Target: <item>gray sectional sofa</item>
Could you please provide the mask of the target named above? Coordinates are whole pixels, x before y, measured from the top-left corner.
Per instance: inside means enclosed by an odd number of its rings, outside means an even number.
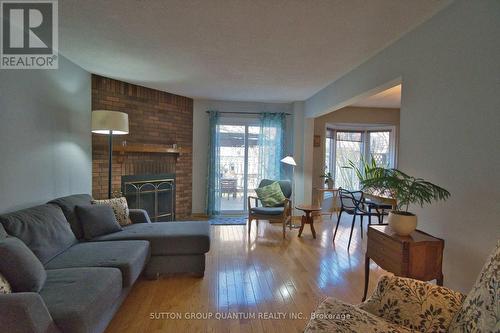
[[[103,332],[106,327],[141,273],[150,278],[177,273],[190,273],[203,277],[205,266],[205,254],[210,248],[209,226],[207,222],[151,222],[146,212],[141,210],[130,210],[130,216],[133,223],[122,230],[87,241],[83,239],[82,224],[75,212],[76,206],[90,205],[92,197],[82,194],[56,199],[47,204],[0,216],[0,243],[13,238],[20,239],[34,255],[33,258],[43,265],[42,280],[43,284],[39,291],[13,290],[12,294],[0,294],[0,332],[65,332],[78,333]],[[12,276],[12,272],[0,272],[5,276]],[[15,276],[21,280],[26,277]]]

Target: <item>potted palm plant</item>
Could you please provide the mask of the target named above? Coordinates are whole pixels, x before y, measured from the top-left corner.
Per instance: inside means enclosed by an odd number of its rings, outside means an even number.
[[[370,190],[376,193],[386,194],[396,199],[397,203],[396,209],[390,212],[388,218],[388,222],[391,227],[398,235],[407,236],[416,229],[417,223],[417,216],[413,213],[408,211],[410,204],[417,204],[421,206],[440,200],[445,200],[451,195],[446,189],[419,178],[412,177],[397,169],[390,169],[378,167],[371,167],[368,175],[360,179],[363,189]]]

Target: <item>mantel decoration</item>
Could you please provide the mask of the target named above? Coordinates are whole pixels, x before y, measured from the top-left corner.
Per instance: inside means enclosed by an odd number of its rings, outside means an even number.
[[[397,200],[397,204],[396,209],[390,212],[388,218],[388,223],[395,232],[401,236],[407,236],[416,229],[417,223],[417,216],[413,213],[409,211],[409,204],[419,204],[422,208],[425,204],[429,204],[434,201],[445,200],[451,195],[446,189],[420,178],[416,178],[405,173],[397,169],[389,168],[377,167],[373,165],[365,165],[366,176],[360,178],[360,180],[363,190],[368,190],[373,192],[389,196]]]

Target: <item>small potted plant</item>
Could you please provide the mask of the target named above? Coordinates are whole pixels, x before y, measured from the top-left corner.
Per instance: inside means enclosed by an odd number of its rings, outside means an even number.
[[[410,204],[419,204],[422,208],[424,204],[429,204],[435,201],[446,199],[451,195],[446,189],[419,178],[412,177],[401,171],[396,169],[378,168],[371,169],[370,178],[364,178],[361,182],[363,189],[371,190],[374,193],[378,193],[387,194],[396,199],[397,203],[396,209],[390,212],[388,218],[388,223],[393,230],[400,236],[407,236],[416,229],[417,223],[417,216],[413,213],[408,211]]]
[[[324,182],[328,187],[328,189],[333,189],[334,184],[334,180],[332,175],[331,172],[327,171],[328,166],[325,166],[325,170],[323,174],[319,177],[325,179]]]

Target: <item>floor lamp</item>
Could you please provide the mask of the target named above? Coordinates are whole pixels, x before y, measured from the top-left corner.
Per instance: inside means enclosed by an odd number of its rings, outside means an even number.
[[[293,157],[291,156],[287,156],[280,160],[280,161],[285,164],[292,166],[292,205],[291,212],[293,217],[294,205],[296,204],[295,201],[295,179],[294,174],[295,166],[297,165]],[[298,227],[291,222],[292,227]]]
[[[92,133],[108,135],[108,139],[109,151],[108,156],[109,160],[108,165],[108,198],[111,198],[112,190],[112,167],[113,135],[124,135],[129,133],[129,129],[128,114],[120,112],[105,110],[96,110],[92,112]]]

